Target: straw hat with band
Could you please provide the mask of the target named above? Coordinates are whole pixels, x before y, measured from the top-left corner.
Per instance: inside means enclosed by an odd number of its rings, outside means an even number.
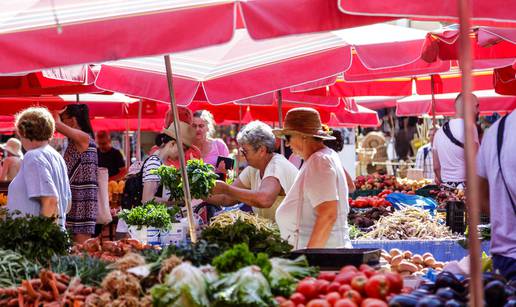
[[[196,133],[195,129],[190,125],[187,123],[180,121],[179,122],[181,135],[181,139],[184,145],[191,147],[194,141]],[[169,127],[162,130],[162,133],[165,134],[174,139],[176,139],[175,129],[174,128],[174,124],[172,123]]]
[[[6,151],[15,156],[22,157],[23,157],[23,154],[21,149],[22,145],[20,141],[18,139],[14,138],[10,138],[5,144],[1,144],[0,147],[1,148]]]
[[[319,113],[315,109],[302,107],[304,108],[295,108],[288,111],[285,118],[284,129],[273,129],[273,132],[276,137],[283,137],[287,135],[297,134],[300,135],[313,137],[325,140],[334,140],[335,138],[323,130]]]

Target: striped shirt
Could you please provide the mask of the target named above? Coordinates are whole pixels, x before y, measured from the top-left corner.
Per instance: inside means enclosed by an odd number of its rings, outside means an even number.
[[[159,168],[163,163],[159,157],[155,155],[151,155],[147,160],[145,163],[142,175],[142,181],[143,183],[148,182],[158,182],[160,181],[160,177],[156,174],[152,174],[151,171]]]
[[[416,157],[415,168],[423,170],[423,174],[424,178],[430,179],[434,179],[433,160],[433,158],[431,144],[429,143],[419,148],[417,152]]]

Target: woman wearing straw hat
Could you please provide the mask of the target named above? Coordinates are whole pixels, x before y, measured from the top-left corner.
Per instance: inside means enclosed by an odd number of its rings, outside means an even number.
[[[307,248],[326,248],[351,247],[347,218],[349,210],[348,197],[348,189],[342,164],[336,152],[324,145],[323,140],[331,140],[335,138],[323,131],[319,114],[316,110],[309,108],[296,108],[290,110],[286,116],[284,129],[274,129],[275,136],[284,138],[293,151],[305,161],[292,187],[288,192],[284,200],[277,210],[276,218],[282,237],[288,240],[296,249]]]
[[[23,155],[21,148],[22,147],[21,143],[18,139],[14,138],[10,138],[5,144],[0,145],[0,148],[7,152],[7,156],[2,162],[2,166],[0,174],[0,181],[10,181],[14,179],[20,168]]]

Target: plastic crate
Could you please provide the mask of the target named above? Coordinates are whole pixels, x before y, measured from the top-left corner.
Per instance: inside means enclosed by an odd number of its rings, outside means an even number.
[[[296,258],[302,255],[306,256],[308,263],[312,266],[317,266],[322,270],[338,270],[346,265],[360,266],[362,264],[366,264],[374,266],[379,264],[381,251],[376,248],[357,248],[351,249],[337,248],[335,249],[303,249],[292,251],[291,256],[292,258]]]
[[[465,217],[465,205],[463,202],[455,201],[448,201],[446,204],[446,224],[452,231],[452,232],[460,234],[464,234],[466,228]]]

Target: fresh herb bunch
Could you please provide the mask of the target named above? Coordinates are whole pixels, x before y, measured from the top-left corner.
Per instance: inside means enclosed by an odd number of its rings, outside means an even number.
[[[208,197],[215,185],[216,181],[218,177],[214,171],[214,167],[211,165],[206,163],[202,160],[194,160],[196,159],[187,161],[187,171],[189,182],[191,195],[193,199],[202,199]]]
[[[20,284],[24,280],[29,280],[37,276],[41,268],[38,264],[30,261],[20,254],[11,250],[0,249],[0,288],[7,288],[14,287]]]
[[[158,203],[153,200],[147,202],[141,206],[135,207],[131,209],[124,209],[118,214],[119,218],[123,219],[128,225],[137,226],[141,228],[143,226],[159,228],[160,229],[166,229],[170,228],[171,224],[171,217],[169,213],[169,210],[166,205]]]
[[[226,273],[235,272],[242,268],[252,265],[257,265],[261,269],[264,276],[268,276],[268,275],[271,270],[271,264],[266,253],[259,253],[256,255],[250,251],[248,246],[246,243],[242,243],[233,246],[233,247],[222,254],[218,256],[213,259],[212,264],[220,273]]]
[[[201,238],[211,243],[215,243],[224,251],[230,249],[233,245],[241,243],[247,243],[253,253],[258,253],[263,252],[272,257],[285,256],[289,254],[293,247],[285,240],[281,238],[279,232],[264,228],[259,229],[255,226],[239,219],[232,224],[226,225],[223,227],[215,226],[210,226],[204,229],[201,234]]]
[[[0,248],[12,250],[17,252],[24,256],[29,260],[34,260],[43,263],[48,260],[54,255],[62,255],[67,254],[72,245],[69,234],[61,229],[55,222],[55,219],[39,216],[19,216],[20,212],[17,211],[12,214],[7,214],[5,220],[0,220]]]
[[[183,198],[183,192],[181,182],[182,184],[182,179],[180,170],[172,166],[161,165],[158,169],[150,171],[160,177],[160,182],[164,187],[168,189],[170,193],[170,199],[176,201],[181,201]]]
[[[67,256],[56,256],[52,257],[50,266],[52,271],[56,273],[64,273],[72,277],[80,277],[82,283],[86,285],[99,286],[104,278],[109,272],[108,265],[109,264],[97,258],[91,257],[87,255],[69,255]]]

